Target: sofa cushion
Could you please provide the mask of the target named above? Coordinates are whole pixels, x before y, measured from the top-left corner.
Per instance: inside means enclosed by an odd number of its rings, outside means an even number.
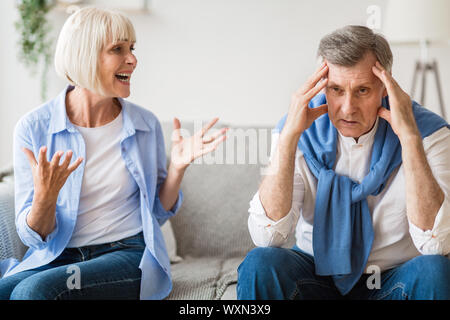
[[[202,257],[200,258],[188,257],[181,262],[171,265],[171,269],[173,281],[173,290],[167,298],[169,300],[176,300],[180,299],[187,300],[216,300],[221,298],[230,285],[236,284],[237,280],[237,276],[236,269],[242,261],[241,257],[228,259],[213,257]],[[231,298],[235,298],[231,294]]]
[[[183,257],[188,256],[202,257],[207,256],[218,256],[225,257],[244,256],[253,246],[247,227],[248,211],[248,203],[257,188],[259,177],[259,168],[251,165],[193,165],[186,171],[182,184],[182,188],[184,195],[184,202],[178,214],[171,220],[177,242],[177,254]]]
[[[161,227],[161,229],[165,243],[168,255],[171,263],[174,263],[179,262],[183,259],[177,255],[177,247],[175,238],[170,220],[167,220]]]

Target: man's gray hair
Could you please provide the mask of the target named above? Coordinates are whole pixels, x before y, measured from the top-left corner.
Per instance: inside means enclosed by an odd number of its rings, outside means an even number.
[[[372,52],[380,63],[388,72],[392,72],[393,56],[389,44],[385,38],[380,34],[374,33],[371,29],[364,26],[350,25],[339,29],[327,35],[321,39],[318,50],[317,55],[333,64],[348,67],[355,66],[368,52]]]

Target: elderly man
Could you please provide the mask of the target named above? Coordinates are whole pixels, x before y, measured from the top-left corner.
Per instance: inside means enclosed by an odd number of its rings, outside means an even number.
[[[389,45],[383,37],[362,26],[347,26],[324,37],[320,43],[317,55],[323,59],[322,65],[294,95],[288,113],[279,123],[274,131],[270,168],[250,204],[249,230],[256,247],[249,253],[238,269],[238,299],[450,299],[450,260],[444,256],[450,253],[450,127],[442,118],[413,102],[392,77],[391,72],[393,59]],[[281,248],[295,228],[296,244],[293,248]]]

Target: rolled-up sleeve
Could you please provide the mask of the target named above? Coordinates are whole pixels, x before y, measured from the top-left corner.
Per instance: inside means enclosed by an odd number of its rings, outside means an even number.
[[[55,236],[58,232],[58,223],[56,219],[54,230],[43,239],[40,235],[31,228],[29,226],[26,221],[26,218],[30,210],[28,212],[20,215],[16,221],[17,231],[22,242],[29,247],[36,249],[43,249]]]
[[[300,154],[300,152],[296,152],[295,169],[293,183],[293,193],[291,209],[287,215],[278,221],[271,220],[267,215],[260,199],[259,192],[258,190],[250,202],[248,226],[251,237],[255,245],[261,247],[280,247],[285,244],[289,236],[294,230],[298,222],[303,201],[305,190],[303,181],[298,169],[298,165]],[[279,133],[272,133],[271,159],[273,155],[278,141]]]
[[[183,201],[183,194],[181,190],[179,190],[177,199],[175,203],[171,209],[167,210],[163,207],[159,197],[159,191],[167,176],[167,162],[165,146],[163,133],[159,121],[156,122],[157,150],[157,184],[154,202],[153,207],[153,213],[160,225],[164,224],[166,220],[175,215],[181,206]]]
[[[433,254],[446,255],[450,254],[450,203],[448,197],[446,197],[435,219],[434,225],[431,230],[423,230],[414,225],[412,222],[409,222],[410,233],[417,249],[423,254]]]
[[[27,216],[31,210],[34,192],[34,183],[30,165],[28,160],[21,148],[26,148],[36,153],[33,146],[32,140],[33,138],[24,120],[22,120],[17,123],[14,131],[13,152],[15,191],[15,201],[16,229],[20,239],[27,246],[36,249],[40,249],[44,248],[57,232],[57,227],[55,227],[54,231],[45,238],[47,239],[42,239],[41,236],[29,227],[26,221]]]
[[[157,218],[160,225],[165,224],[166,220],[175,215],[181,206],[183,201],[183,194],[181,190],[179,191],[177,200],[171,209],[167,210],[163,207],[161,202],[159,198],[159,189],[156,193],[153,209],[153,212],[156,218]]]
[[[433,254],[446,255],[450,254],[450,163],[450,130],[444,127],[423,140],[424,147],[429,165],[436,180],[445,195],[444,200],[435,218],[434,224],[431,230],[423,230],[409,221],[409,229],[413,242],[420,253],[429,255]]]

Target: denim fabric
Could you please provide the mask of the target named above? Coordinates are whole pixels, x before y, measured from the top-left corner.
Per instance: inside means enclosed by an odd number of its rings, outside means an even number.
[[[70,240],[76,222],[84,169],[84,162],[70,175],[59,193],[55,213],[56,225],[54,230],[44,239],[27,225],[26,218],[31,209],[34,191],[34,185],[29,162],[22,150],[23,146],[31,150],[37,155],[41,146],[47,146],[47,155],[50,160],[58,150],[73,150],[73,159],[80,157],[86,159],[84,139],[67,117],[65,100],[67,92],[74,87],[68,86],[60,95],[27,114],[18,121],[14,134],[14,165],[16,224],[18,234],[24,244],[29,248],[22,260],[7,259],[0,262],[0,269],[3,277],[8,277],[20,272],[37,268],[50,263],[61,254]],[[127,168],[139,187],[142,224],[146,246],[140,265],[142,272],[141,299],[161,299],[166,297],[172,289],[169,259],[160,227],[164,222],[176,213],[182,202],[183,195],[180,189],[177,202],[170,211],[165,210],[159,199],[159,190],[167,175],[165,145],[161,126],[155,115],[150,111],[119,98],[122,107],[123,119],[123,127],[121,135],[121,154]]]
[[[238,269],[237,296],[239,300],[279,300],[283,299],[296,300],[314,300],[319,299],[324,300],[328,299],[337,300],[343,299],[396,300],[450,300],[450,261],[447,257],[438,255],[424,255],[416,257],[395,268],[381,272],[379,288],[370,289],[367,283],[372,281],[371,274],[364,274],[349,293],[343,297],[336,287],[331,276],[316,276],[315,271],[314,258],[294,245],[293,249],[269,247],[256,248],[250,251]]]
[[[20,272],[0,280],[0,300],[39,300],[80,299],[84,300],[97,299],[139,299],[141,276],[139,266],[145,246],[143,232],[134,236],[110,243],[76,248],[66,248],[59,257],[50,263],[34,269]],[[74,270],[79,270],[80,287],[77,289],[77,283],[74,279],[78,271]]]

